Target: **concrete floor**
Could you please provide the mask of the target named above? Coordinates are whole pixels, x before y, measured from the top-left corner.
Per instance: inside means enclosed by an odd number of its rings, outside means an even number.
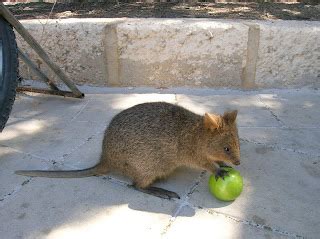
[[[167,90],[137,89],[96,89],[87,87],[83,89],[87,96],[82,100],[35,94],[18,94],[8,125],[0,135],[0,237],[5,239],[18,238],[123,238],[127,237],[152,238],[292,238],[298,237],[319,238],[320,230],[320,131],[319,118],[320,93],[317,89],[252,91],[171,89]],[[227,203],[219,201],[209,194],[207,185],[209,173],[199,170],[182,168],[164,182],[158,183],[163,187],[176,192],[181,195],[181,200],[164,200],[138,192],[125,186],[131,181],[118,175],[77,179],[55,179],[22,177],[14,174],[15,169],[75,169],[94,165],[99,159],[102,138],[105,127],[115,114],[128,107],[145,101],[165,101],[179,104],[199,113],[208,111],[222,113],[225,109],[239,109],[238,123],[241,142],[242,163],[237,168],[244,178],[244,191],[234,202]]]

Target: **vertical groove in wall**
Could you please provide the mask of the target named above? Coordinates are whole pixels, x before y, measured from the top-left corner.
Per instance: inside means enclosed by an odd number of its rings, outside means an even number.
[[[256,74],[256,66],[258,58],[258,54],[260,37],[260,29],[259,25],[253,24],[247,24],[249,27],[248,33],[247,52],[245,65],[243,69],[242,76],[242,87],[245,88],[255,88],[256,86],[255,82]]]
[[[106,67],[106,79],[107,85],[112,86],[119,86],[121,85],[119,73],[120,73],[119,64],[119,52],[118,45],[117,28],[117,24],[119,23],[112,23],[114,24],[107,25],[105,29],[104,44],[105,53]]]

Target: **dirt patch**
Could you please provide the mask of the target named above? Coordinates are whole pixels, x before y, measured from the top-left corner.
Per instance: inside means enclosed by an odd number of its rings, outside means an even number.
[[[278,3],[207,3],[209,2],[192,4],[180,3],[142,3],[134,2],[132,3],[121,3],[118,5],[115,3],[65,4],[39,3],[33,3],[8,5],[9,8],[18,19],[36,19],[59,18],[118,18],[122,17],[135,18],[202,18],[225,19],[241,19],[264,20],[303,20],[320,21],[320,4],[290,3],[292,4]]]

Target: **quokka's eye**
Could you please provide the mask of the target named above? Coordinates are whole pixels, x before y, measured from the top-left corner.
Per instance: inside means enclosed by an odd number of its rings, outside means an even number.
[[[230,149],[228,147],[224,147],[224,151],[226,152],[230,152]]]

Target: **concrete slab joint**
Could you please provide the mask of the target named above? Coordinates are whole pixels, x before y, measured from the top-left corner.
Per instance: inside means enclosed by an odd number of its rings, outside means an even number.
[[[242,82],[242,87],[245,88],[255,88],[256,86],[255,82],[256,74],[256,68],[257,64],[259,47],[260,35],[260,29],[259,25],[255,24],[247,24],[245,25],[249,26],[248,33],[248,39],[246,56],[245,65],[243,69]]]
[[[119,51],[118,47],[117,28],[117,23],[113,24],[108,24],[105,28],[105,36],[103,40],[104,44],[105,53],[106,61],[106,80],[108,85],[113,86],[121,86],[120,82],[119,81]]]
[[[183,86],[200,87],[259,88],[287,88],[307,86],[320,87],[320,22],[294,21],[276,21],[272,22],[262,21],[236,21],[204,19],[62,19],[57,19],[44,22],[32,20],[22,21],[23,24],[40,43],[52,58],[69,76],[77,84],[87,84],[99,86],[137,86],[170,87]],[[54,79],[54,75],[47,70],[44,65],[18,36],[18,44],[41,68],[49,77]],[[21,63],[20,71],[23,76],[34,79],[27,66]]]

